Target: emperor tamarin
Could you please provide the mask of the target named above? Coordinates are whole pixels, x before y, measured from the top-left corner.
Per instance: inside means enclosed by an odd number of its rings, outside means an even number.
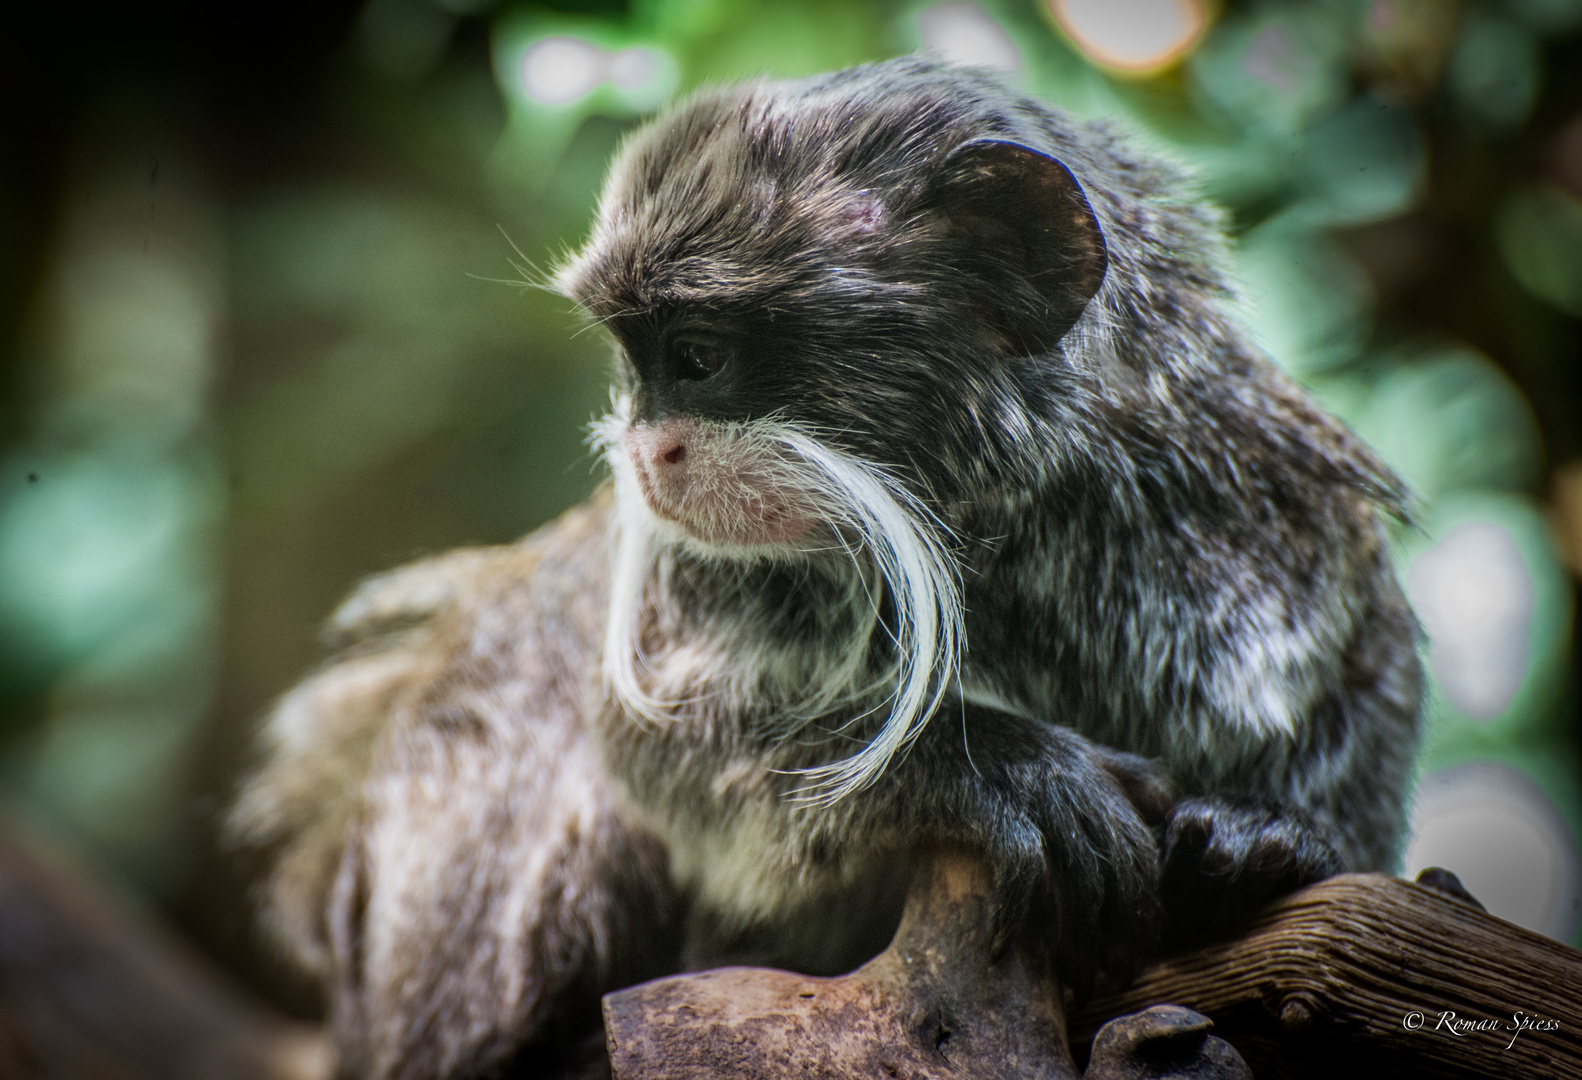
[[[1399,856],[1421,702],[1414,622],[1391,571],[1385,519],[1403,512],[1401,485],[1361,443],[1258,352],[1234,318],[1220,221],[1176,168],[979,74],[911,57],[790,83],[755,82],[697,93],[628,138],[612,167],[590,238],[552,281],[610,332],[617,356],[613,409],[595,431],[614,481],[592,500],[514,546],[447,554],[368,582],[332,620],[348,651],[285,698],[267,727],[267,758],[239,799],[234,827],[277,852],[267,909],[273,925],[326,983],[342,1060],[352,1073],[374,1077],[476,1076],[573,1029],[608,988],[664,971],[747,958],[819,973],[853,965],[885,942],[911,853],[932,841],[973,845],[993,866],[997,933],[1046,940],[1078,991],[1101,969],[1124,975],[1156,932],[1181,941],[1224,927],[1277,893],[1339,870],[1392,870]]]

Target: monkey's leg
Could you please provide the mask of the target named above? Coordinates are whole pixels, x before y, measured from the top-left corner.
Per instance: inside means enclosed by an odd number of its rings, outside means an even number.
[[[333,959],[331,1017],[345,1069],[353,1075],[381,1080],[480,1076],[515,1065],[541,1076],[557,1048],[597,1023],[599,995],[611,989],[676,969],[655,945],[675,938],[664,929],[673,912],[663,850],[628,820],[614,797],[601,759],[575,716],[533,716],[527,705],[491,683],[477,691],[451,686],[435,693],[432,714],[414,716],[390,734],[366,782],[361,816],[353,822],[328,911]]]
[[[1149,819],[1158,823],[1170,804],[1165,784],[1143,759],[1107,751],[1068,729],[970,705],[959,724],[945,711],[930,724],[904,761],[894,766],[882,784],[888,815],[918,835],[934,834],[970,844],[989,858],[994,878],[993,920],[1001,944],[1017,935],[1041,936],[1055,952],[1063,978],[1080,999],[1088,994],[1099,969],[1121,979],[1129,978],[1155,940],[1158,911],[1158,852]]]

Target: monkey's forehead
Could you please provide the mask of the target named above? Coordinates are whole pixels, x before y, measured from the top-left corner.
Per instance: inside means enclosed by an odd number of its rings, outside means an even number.
[[[637,132],[626,142],[611,169],[590,240],[555,276],[561,290],[601,314],[663,300],[793,285],[809,275],[843,274],[846,286],[860,290],[874,283],[866,270],[882,251],[926,238],[927,226],[918,211],[939,164],[959,144],[1009,126],[1007,109],[984,91],[981,78],[917,60],[903,69],[859,69],[795,83],[749,83],[699,93]]]

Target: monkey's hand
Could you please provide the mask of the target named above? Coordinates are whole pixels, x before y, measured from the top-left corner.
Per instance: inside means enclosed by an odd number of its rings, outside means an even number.
[[[1173,949],[1210,939],[1245,923],[1258,910],[1276,898],[1342,871],[1341,858],[1312,821],[1294,809],[1220,797],[1202,797],[1181,801],[1171,813],[1164,831],[1162,890],[1165,914],[1163,936],[1166,948]]]
[[[1167,784],[1145,759],[1099,747],[1068,729],[982,709],[972,709],[962,727],[935,722],[901,768],[902,801],[915,803],[924,791],[948,796],[943,803],[931,799],[935,826],[983,851],[990,862],[995,882],[990,921],[997,952],[1017,939],[1043,941],[1064,983],[1081,1001],[1090,996],[1098,971],[1123,982],[1131,978],[1157,939],[1159,860],[1153,825],[1161,826],[1171,805]]]

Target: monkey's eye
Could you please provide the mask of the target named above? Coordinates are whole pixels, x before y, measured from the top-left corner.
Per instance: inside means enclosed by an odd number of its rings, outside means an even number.
[[[732,357],[734,351],[721,344],[688,339],[681,339],[674,342],[671,347],[674,373],[679,379],[697,381],[704,380],[718,373]]]

